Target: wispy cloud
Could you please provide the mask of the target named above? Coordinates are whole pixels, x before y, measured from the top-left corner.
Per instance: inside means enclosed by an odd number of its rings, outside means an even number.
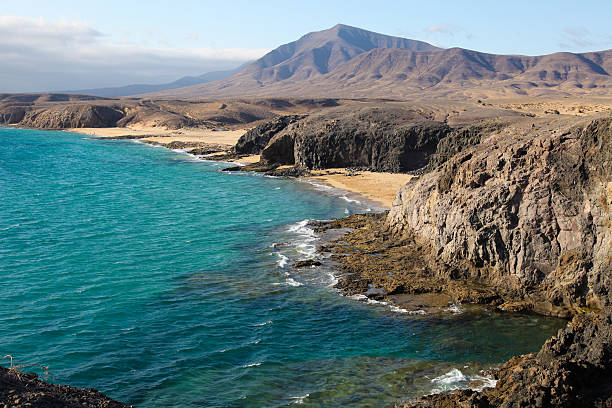
[[[473,34],[464,28],[456,25],[445,23],[440,24],[432,25],[425,28],[424,32],[428,37],[435,38],[442,42],[446,40],[455,41],[459,39],[472,40],[473,38]]]
[[[582,52],[602,50],[612,49],[612,35],[608,33],[595,32],[583,26],[569,26],[563,28],[560,33],[558,45],[562,51],[567,51]]]
[[[592,39],[593,35],[586,27],[577,26],[579,27],[566,27],[562,30],[563,36],[562,45],[564,45],[568,48],[585,48],[592,47],[597,43]]]
[[[77,21],[34,19],[0,14],[0,91],[25,91],[69,89],[119,85],[135,82],[174,80],[183,75],[201,74],[212,70],[232,68],[246,61],[258,58],[267,53],[267,49],[219,48],[185,48],[145,47],[128,43],[115,43],[106,35],[85,22]]]
[[[455,34],[458,30],[457,28],[450,24],[441,24],[439,25],[432,25],[426,28],[426,31],[430,33],[435,33],[448,35],[453,36],[455,36]]]

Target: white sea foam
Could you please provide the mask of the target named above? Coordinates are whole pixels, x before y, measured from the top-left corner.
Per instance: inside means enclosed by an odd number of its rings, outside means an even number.
[[[248,364],[242,366],[242,368],[246,368],[259,366],[263,363],[259,362],[257,362]]]
[[[314,236],[314,230],[312,229],[307,227],[307,226],[310,221],[308,218],[290,226],[287,231],[289,232],[302,234]]]
[[[286,279],[286,284],[290,286],[297,287],[304,285],[302,283],[298,282],[293,279],[289,277],[287,278]]]
[[[361,202],[359,200],[353,199],[350,198],[345,195],[344,195],[340,197],[340,198],[350,203],[355,203],[360,204]]]
[[[432,394],[440,393],[460,389],[470,388],[469,385],[471,381],[479,381],[482,385],[475,387],[470,387],[476,391],[480,391],[485,388],[491,387],[495,387],[497,381],[493,378],[479,375],[467,375],[455,368],[448,372],[431,380],[434,387],[432,390]]]
[[[252,325],[255,327],[259,327],[267,325],[272,323],[272,321],[271,320],[261,323]]]
[[[460,314],[464,312],[464,310],[460,305],[460,304],[453,303],[452,305],[445,309],[443,310],[450,312],[451,312],[454,314]]]
[[[428,313],[424,310],[410,310],[404,309],[384,301],[380,301],[373,299],[371,299],[366,296],[362,294],[350,295],[349,298],[367,303],[368,304],[379,305],[387,307],[393,312],[406,314],[413,315],[425,315]]]
[[[298,396],[292,397],[290,398],[295,401],[291,402],[294,404],[303,404],[305,399],[310,396],[308,395],[310,394],[306,394],[302,396]]]
[[[285,268],[287,265],[289,261],[289,259],[288,257],[284,255],[279,253],[278,255],[280,259],[279,259],[277,263],[278,267],[283,268]]]

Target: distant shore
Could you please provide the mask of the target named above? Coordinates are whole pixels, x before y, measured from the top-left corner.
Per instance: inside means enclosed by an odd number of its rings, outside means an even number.
[[[150,127],[144,128],[116,128],[70,128],[65,131],[99,137],[117,138],[132,137],[146,143],[156,144],[170,148],[174,146],[183,146],[189,154],[189,148],[196,149],[205,146],[215,146],[228,151],[249,128],[231,130],[225,129],[216,130],[206,129],[187,129],[171,130]],[[317,182],[338,189],[347,191],[361,196],[387,209],[391,207],[399,188],[407,183],[413,176],[409,174],[350,170],[346,168],[335,168],[331,169],[310,171],[308,175],[299,178],[304,180]],[[260,155],[252,155],[228,160],[240,164],[251,164],[259,162]],[[215,156],[214,152],[211,157]]]

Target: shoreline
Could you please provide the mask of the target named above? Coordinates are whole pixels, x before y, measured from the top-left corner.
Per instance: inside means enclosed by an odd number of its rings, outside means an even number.
[[[216,160],[215,156],[226,154],[236,143],[241,136],[250,129],[218,130],[186,129],[172,130],[153,128],[70,128],[63,131],[92,137],[114,139],[134,139],[140,142],[164,147],[175,151],[179,149],[192,156],[212,161],[221,161],[242,166],[257,164],[260,160],[260,155],[250,155],[237,158],[224,158]],[[409,182],[414,176],[404,173],[376,172],[343,168],[333,168],[322,170],[310,170],[308,175],[293,177],[301,181],[328,186],[360,197],[360,201],[368,202],[381,209],[390,209],[399,188]],[[208,154],[189,153],[191,151],[202,152],[204,148],[213,151]]]
[[[318,175],[313,176],[301,177],[295,178],[301,181],[310,182],[309,179],[315,182],[322,181],[327,185],[326,181],[329,176],[330,180],[334,181],[342,185],[342,180],[349,180],[353,179],[359,175],[359,172],[353,172],[349,170],[345,169],[329,169],[328,172],[334,174],[324,174],[325,171]],[[333,188],[344,191],[351,191],[341,187],[336,187],[330,184],[330,188]],[[162,144],[157,144],[172,150],[179,150],[177,149],[172,149]],[[357,174],[347,175],[346,172],[355,173]],[[157,143],[151,143],[145,140],[145,143],[155,144]],[[236,162],[241,163],[240,159],[238,159]],[[187,154],[191,154],[187,151],[183,151]],[[142,141],[139,137],[137,141]],[[372,173],[375,174],[382,174],[380,173]],[[76,133],[82,133],[80,132],[73,132]],[[197,157],[197,155],[192,155]],[[202,158],[205,160],[207,158]],[[368,196],[362,195],[364,197]]]

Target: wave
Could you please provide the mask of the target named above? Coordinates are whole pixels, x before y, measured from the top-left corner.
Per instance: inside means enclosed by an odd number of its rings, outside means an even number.
[[[285,282],[286,282],[287,285],[295,287],[303,286],[303,284],[299,282],[298,282],[293,279],[289,277],[287,277]]]
[[[366,296],[362,294],[348,296],[349,298],[367,303],[367,304],[371,304],[384,306],[388,308],[393,312],[406,314],[413,315],[425,315],[428,313],[424,310],[419,309],[417,310],[409,310],[401,308],[388,302],[371,299]]]
[[[345,195],[344,195],[340,197],[340,198],[350,203],[362,204],[361,203],[361,201],[354,199],[352,199],[348,197]]]
[[[277,266],[281,268],[285,268],[287,265],[289,261],[289,258],[286,256],[282,254],[278,253],[279,258],[280,258],[277,263]]]
[[[247,368],[259,366],[263,363],[260,362],[257,362],[248,364],[242,366],[242,368]]]
[[[452,305],[445,309],[443,310],[450,312],[454,314],[461,314],[465,311],[464,310],[460,305],[460,304],[453,303]]]
[[[431,380],[431,382],[434,386],[431,393],[434,394],[456,390],[469,388],[476,391],[480,391],[485,388],[490,388],[495,387],[497,381],[491,377],[478,375],[467,375],[455,368],[448,372]],[[470,387],[471,382],[478,382],[481,384]]]
[[[261,327],[272,323],[272,320],[267,321],[262,323],[251,325],[254,327]]]
[[[291,403],[294,404],[303,404],[305,399],[309,397],[310,394],[307,393],[306,395],[300,396],[291,397],[292,400],[295,400]]]

